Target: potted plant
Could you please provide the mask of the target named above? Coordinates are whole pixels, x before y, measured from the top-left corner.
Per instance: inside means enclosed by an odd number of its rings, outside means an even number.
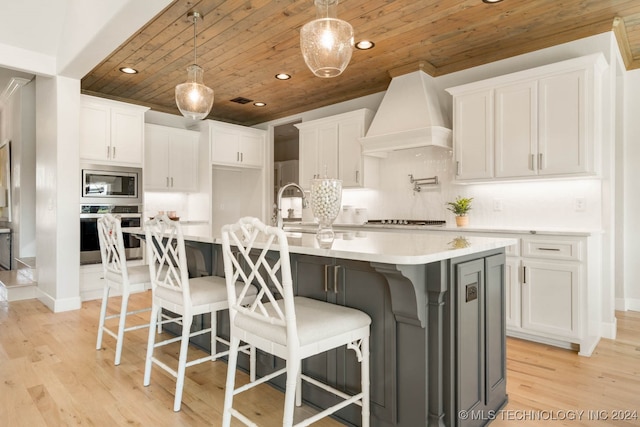
[[[474,198],[465,198],[458,196],[454,202],[447,202],[447,209],[454,213],[456,216],[456,223],[459,227],[468,225],[468,218],[467,214],[471,209],[471,202]]]

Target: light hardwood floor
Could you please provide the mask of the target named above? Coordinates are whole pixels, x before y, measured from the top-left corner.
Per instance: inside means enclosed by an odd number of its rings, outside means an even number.
[[[120,367],[113,365],[115,341],[106,335],[101,350],[94,350],[100,301],[85,302],[81,310],[54,314],[36,300],[0,303],[0,425],[32,427],[74,425],[105,426],[193,426],[220,426],[226,368],[223,362],[197,365],[188,369],[181,412],[173,413],[172,408],[175,380],[159,369],[154,370],[150,387],[142,387],[147,329],[127,333]],[[574,352],[514,339],[508,339],[508,391],[510,400],[505,410],[495,415],[492,427],[513,426],[639,426],[640,420],[614,421],[615,410],[640,411],[640,312],[618,313],[618,340],[602,340],[591,358],[580,357]],[[251,414],[262,427],[281,426],[282,393],[266,385],[245,394],[239,400],[241,411]],[[130,307],[138,308],[148,303],[149,294],[133,295]],[[165,357],[176,359],[178,347],[166,349]],[[529,420],[533,416],[558,418],[573,417],[581,419]],[[313,426],[338,426],[334,420],[323,420]],[[607,420],[593,421],[594,414],[607,415]],[[246,381],[246,374],[238,373],[238,382]],[[112,298],[111,304],[119,304],[119,298]],[[144,324],[144,317],[136,320]]]

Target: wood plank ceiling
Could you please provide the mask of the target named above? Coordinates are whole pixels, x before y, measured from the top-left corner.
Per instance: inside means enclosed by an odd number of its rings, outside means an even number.
[[[193,62],[193,26],[186,16],[189,11],[197,10],[205,16],[197,25],[197,42],[198,64],[204,68],[204,83],[215,90],[215,100],[209,118],[239,124],[252,125],[385,90],[390,82],[390,70],[416,66],[421,61],[426,61],[428,74],[437,76],[613,30],[628,69],[640,67],[640,0],[508,0],[488,5],[479,0],[339,0],[338,17],[353,24],[356,41],[366,39],[376,43],[372,50],[355,50],[349,66],[341,76],[331,79],[316,78],[307,68],[299,50],[299,32],[302,25],[316,17],[312,0],[176,0],[82,79],[83,93],[149,106],[155,110],[178,114],[174,98],[174,86],[186,80],[186,67]],[[252,102],[241,104],[229,101],[237,96],[266,103],[266,107],[255,107]],[[127,75],[118,70],[125,65],[139,70],[139,74]],[[293,77],[286,82],[273,78],[278,73],[288,73]]]

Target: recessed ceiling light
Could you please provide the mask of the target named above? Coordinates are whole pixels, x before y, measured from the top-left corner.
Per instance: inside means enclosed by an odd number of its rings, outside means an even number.
[[[357,42],[355,45],[356,48],[362,50],[367,50],[373,48],[375,45],[375,43],[371,41],[367,40],[364,40]]]
[[[275,78],[281,80],[287,80],[291,78],[291,75],[284,73],[280,73],[275,75]]]
[[[266,103],[262,102],[255,102],[253,105],[257,107],[262,107],[266,106]]]
[[[502,1],[503,0],[482,0],[483,3],[489,4],[498,3]]]
[[[135,74],[139,72],[137,70],[130,67],[123,67],[119,69],[122,72],[128,74]]]

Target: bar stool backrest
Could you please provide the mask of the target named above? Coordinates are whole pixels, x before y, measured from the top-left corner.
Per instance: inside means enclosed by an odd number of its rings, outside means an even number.
[[[151,282],[154,289],[158,287],[177,292],[182,292],[185,306],[190,306],[191,302],[186,254],[183,234],[179,223],[170,219],[165,215],[155,217],[155,218],[145,223],[145,232],[147,255],[151,277]]]
[[[257,218],[245,217],[233,224],[225,225],[222,229],[225,277],[231,277],[227,284],[231,325],[238,314],[257,321],[279,326],[283,328],[287,345],[294,348],[299,346],[296,324],[296,319],[288,243],[283,229],[266,225]],[[239,303],[250,289],[253,282],[258,289],[258,294],[252,304],[243,306]],[[276,263],[270,263],[267,254],[271,249],[280,252]],[[233,284],[238,281],[244,284],[241,293],[237,296]],[[283,305],[276,302],[280,299],[285,300]],[[259,252],[256,259],[256,248]],[[277,244],[277,249],[272,248]],[[269,303],[269,308],[264,306]]]
[[[105,276],[112,275],[121,276],[124,283],[128,278],[128,271],[127,271],[125,250],[120,218],[111,214],[106,214],[99,218],[97,222],[102,264]]]

